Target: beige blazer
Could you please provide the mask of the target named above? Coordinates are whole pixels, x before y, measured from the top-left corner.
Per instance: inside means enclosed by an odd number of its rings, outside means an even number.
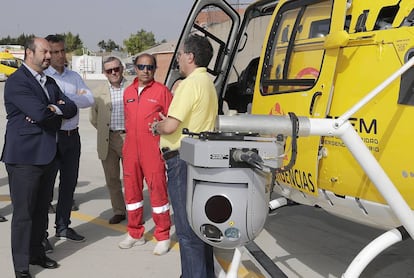
[[[109,141],[109,134],[111,118],[112,103],[110,94],[109,83],[105,82],[106,83],[100,86],[95,90],[93,90],[95,104],[91,107],[89,119],[91,123],[97,130],[97,150],[99,159],[104,160],[106,159],[108,153]]]

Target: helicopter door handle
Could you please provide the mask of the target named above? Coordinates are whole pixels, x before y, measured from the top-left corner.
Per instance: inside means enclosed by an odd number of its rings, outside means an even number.
[[[317,92],[313,94],[309,110],[309,114],[312,115],[313,115],[313,111],[315,102],[316,102],[316,98],[322,95],[322,92],[318,91],[320,92]]]

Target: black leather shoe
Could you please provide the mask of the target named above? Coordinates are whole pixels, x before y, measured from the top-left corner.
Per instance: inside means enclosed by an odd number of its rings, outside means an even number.
[[[112,218],[109,219],[109,224],[117,224],[126,219],[126,216],[124,215],[115,214]]]
[[[39,257],[30,259],[30,264],[33,265],[38,265],[44,268],[51,269],[57,268],[59,266],[57,262],[46,256],[42,256],[44,257]]]
[[[6,222],[7,220],[4,216],[0,215],[0,222]]]
[[[29,271],[15,271],[16,278],[32,278],[32,277]]]
[[[81,235],[78,234],[74,229],[70,228],[66,228],[66,229],[60,232],[56,232],[56,233],[55,237],[63,240],[67,240],[75,242],[81,242],[85,241],[85,237]]]

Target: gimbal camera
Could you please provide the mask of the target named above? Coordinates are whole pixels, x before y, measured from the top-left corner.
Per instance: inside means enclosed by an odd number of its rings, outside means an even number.
[[[268,214],[269,206],[270,190],[274,178],[266,166],[279,167],[282,163],[283,149],[283,143],[274,138],[267,138],[259,137],[255,134],[223,133],[212,132],[197,134],[197,138],[187,131],[190,136],[183,138],[180,150],[180,157],[188,163],[187,207],[188,220],[196,234],[205,242],[216,247],[230,249],[244,245],[255,238],[262,230]]]

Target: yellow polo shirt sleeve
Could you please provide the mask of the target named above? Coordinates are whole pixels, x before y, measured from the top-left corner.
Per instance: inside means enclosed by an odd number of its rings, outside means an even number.
[[[168,147],[173,150],[179,149],[181,140],[185,135],[182,134],[182,129],[185,128],[192,132],[212,131],[214,128],[218,109],[217,94],[213,83],[205,68],[198,68],[180,83],[174,94],[174,96],[168,111],[168,116],[176,119],[181,122],[179,126],[175,132],[169,135],[161,135],[160,147]]]

